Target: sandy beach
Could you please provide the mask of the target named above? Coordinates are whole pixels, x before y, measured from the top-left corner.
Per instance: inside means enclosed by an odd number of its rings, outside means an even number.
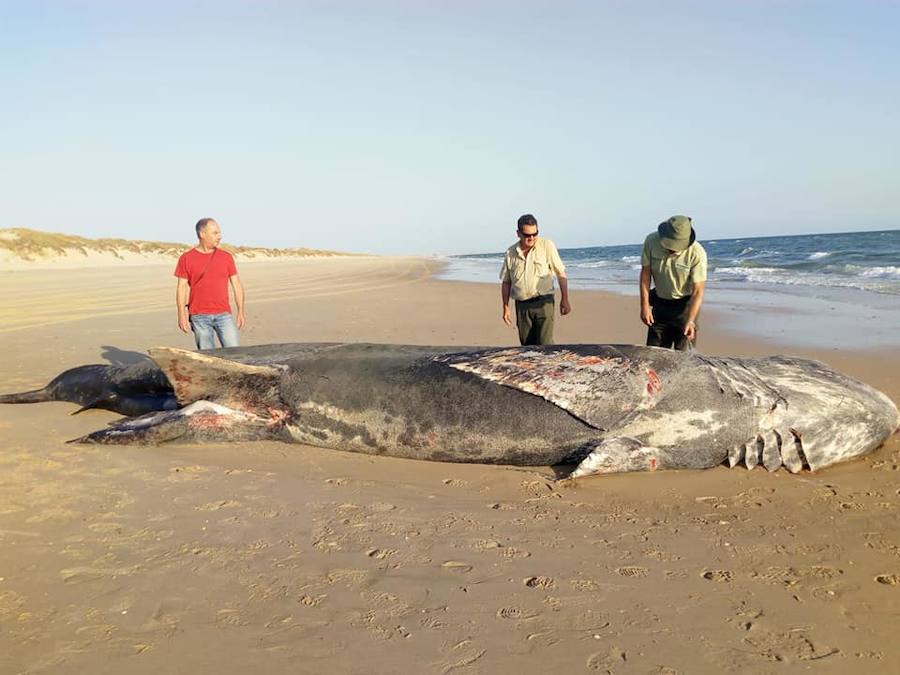
[[[553,469],[429,463],[373,457],[273,442],[205,446],[100,447],[65,444],[118,418],[99,410],[73,416],[71,403],[0,407],[0,673],[548,673],[890,673],[900,664],[900,483],[900,444],[896,435],[874,454],[812,474],[736,469],[621,475],[556,484]],[[517,334],[500,321],[499,286],[431,279],[438,262],[414,258],[316,258],[242,265],[248,312],[242,343],[345,341],[457,345],[513,345]],[[175,326],[173,265],[0,272],[0,391],[39,388],[64,369],[87,363],[130,363],[158,344],[193,348],[193,340]],[[703,313],[700,350],[719,355],[789,354],[819,359],[874,386],[900,402],[900,368],[896,347],[880,351],[818,350],[736,335],[715,312]],[[574,290],[573,315],[557,320],[557,343],[642,343],[636,298]]]

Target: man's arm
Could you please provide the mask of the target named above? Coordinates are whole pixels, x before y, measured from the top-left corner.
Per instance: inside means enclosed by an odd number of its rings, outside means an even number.
[[[571,312],[571,306],[569,300],[567,278],[565,272],[565,266],[553,241],[546,240],[546,248],[547,262],[552,272],[555,274],[560,287],[561,296],[560,305],[560,311],[561,315],[565,315]]]
[[[641,321],[648,327],[653,325],[654,321],[652,309],[649,298],[650,298],[651,266],[642,266],[640,274],[640,280],[639,284],[640,292],[640,313]]]
[[[506,280],[501,283],[502,314],[502,319],[508,326],[512,326],[511,312],[509,304],[511,289],[511,285],[510,281]]]
[[[705,282],[695,282],[693,286],[693,290],[688,310],[687,319],[684,329],[684,335],[691,341],[695,340],[696,330],[696,319],[698,315],[702,304],[705,288]]]
[[[561,315],[568,315],[571,311],[571,306],[569,301],[567,277],[563,274],[558,274],[557,278],[560,288],[561,295],[560,310]]]
[[[244,290],[238,275],[236,274],[228,278],[231,285],[237,310],[236,323],[237,328],[240,329],[244,327],[245,323],[244,305],[245,297]]]
[[[177,318],[179,329],[186,333],[190,330],[187,305],[188,291],[189,290],[187,279],[179,277],[177,278],[176,295]]]

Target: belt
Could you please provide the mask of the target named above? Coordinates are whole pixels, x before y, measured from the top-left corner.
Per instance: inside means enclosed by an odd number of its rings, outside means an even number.
[[[651,305],[654,303],[658,303],[664,305],[677,306],[688,304],[692,296],[690,295],[680,297],[682,298],[673,299],[661,298],[656,292],[655,288],[650,291],[650,297]]]
[[[554,293],[542,295],[537,295],[527,299],[523,300],[516,300],[517,303],[534,303],[540,301],[546,302],[550,302],[554,301]]]

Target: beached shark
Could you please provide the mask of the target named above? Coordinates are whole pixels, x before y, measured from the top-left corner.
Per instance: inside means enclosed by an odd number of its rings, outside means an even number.
[[[0,397],[2,404],[61,399],[131,414],[151,408],[153,412],[117,421],[74,442],[117,444],[151,444],[272,439],[377,455],[439,461],[532,465],[578,464],[571,476],[662,469],[701,469],[718,465],[815,470],[864,454],[880,446],[900,425],[898,408],[882,393],[819,362],[786,357],[720,358],[650,347],[617,345],[572,345],[475,348],[356,344],[285,344],[195,352],[174,348],[157,348],[149,351],[155,365],[85,366],[65,372],[42,390]]]

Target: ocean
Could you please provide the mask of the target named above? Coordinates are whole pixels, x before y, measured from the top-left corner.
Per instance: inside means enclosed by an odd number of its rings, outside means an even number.
[[[900,346],[900,230],[700,240],[710,257],[705,307],[730,315],[739,322],[734,330],[793,344],[838,348],[844,346],[873,347]],[[637,281],[640,268],[641,244],[560,249],[572,290],[602,290],[637,296]],[[465,281],[497,283],[503,252],[451,256],[443,259],[447,263],[438,278]]]

